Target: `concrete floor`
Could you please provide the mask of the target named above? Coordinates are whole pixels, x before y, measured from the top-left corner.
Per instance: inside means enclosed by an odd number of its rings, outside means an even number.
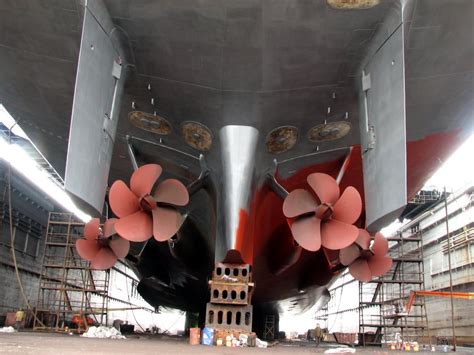
[[[281,343],[273,347],[265,349],[253,348],[240,348],[212,347],[199,345],[195,346],[189,346],[186,339],[150,336],[131,336],[124,340],[92,339],[60,334],[25,332],[20,333],[0,334],[0,354],[7,354],[109,354],[158,354],[163,355],[186,354],[233,354],[237,353],[254,354],[299,354],[322,353],[330,347],[335,346],[323,344],[320,348],[315,348],[313,343],[300,346]],[[383,350],[379,348],[369,349],[357,348],[357,353],[370,354],[389,354],[398,352]],[[473,354],[465,349],[460,349],[459,353]]]

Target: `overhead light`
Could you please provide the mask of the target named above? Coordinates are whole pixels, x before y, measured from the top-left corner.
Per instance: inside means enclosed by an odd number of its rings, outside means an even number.
[[[26,134],[23,130],[5,108],[1,103],[0,106],[0,123],[2,123],[5,127],[9,128],[14,135],[18,136],[27,140],[30,140]]]
[[[21,146],[15,143],[10,143],[0,136],[0,158],[11,164],[14,169],[21,174],[53,200],[66,209],[71,212],[84,222],[88,222],[92,217],[77,207],[63,188],[53,181],[45,170],[40,168],[36,162],[25,152]],[[14,134],[28,140],[29,138],[4,107],[0,103],[0,122],[9,129]]]

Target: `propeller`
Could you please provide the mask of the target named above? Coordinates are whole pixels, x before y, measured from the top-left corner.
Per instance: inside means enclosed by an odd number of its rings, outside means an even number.
[[[369,247],[371,238],[368,232],[363,229],[359,229],[359,235],[355,243],[341,250],[340,251],[339,257],[341,264],[349,267],[350,274],[356,279],[363,282],[368,282],[374,277],[382,276],[384,274],[389,271],[393,263],[392,258],[386,256],[388,249],[388,240],[380,233],[375,233],[373,246]]]
[[[350,186],[345,189],[342,196],[336,180],[329,175],[321,173],[313,173],[306,178],[313,192],[302,189],[292,190],[285,199],[283,205],[283,213],[288,218],[293,237],[300,246],[309,251],[316,251],[320,249],[321,245],[328,249],[335,250],[340,250],[354,243],[359,233],[358,228],[353,225],[358,219],[362,211],[362,201],[359,193],[354,187]]]
[[[94,269],[104,270],[113,267],[119,258],[124,258],[128,253],[130,245],[130,242],[117,235],[114,226],[118,220],[114,218],[108,219],[104,224],[102,233],[99,227],[100,222],[98,218],[94,218],[85,225],[84,230],[84,239],[78,239],[76,242],[76,249],[78,253],[82,258],[91,262],[91,268]]]
[[[175,179],[168,179],[161,182],[152,195],[152,189],[162,172],[161,166],[157,164],[148,164],[140,167],[132,174],[130,181],[130,188],[121,180],[114,181],[110,189],[109,200],[112,210],[119,219],[115,224],[115,228],[118,234],[129,241],[138,242],[147,241],[152,235],[158,241],[166,241],[175,235],[185,220],[175,206],[185,206],[189,201],[189,195],[185,186],[179,181]]]

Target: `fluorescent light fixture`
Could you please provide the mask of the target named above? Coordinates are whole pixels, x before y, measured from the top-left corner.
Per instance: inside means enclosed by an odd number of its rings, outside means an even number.
[[[29,141],[31,141],[23,130],[5,108],[1,103],[0,105],[0,122],[5,126],[10,129],[12,133]]]
[[[52,199],[67,210],[71,212],[84,222],[88,222],[92,217],[85,213],[78,208],[61,186],[52,180],[47,172],[39,167],[35,161],[17,144],[9,144],[5,139],[0,137],[0,158],[11,164],[11,166]],[[0,103],[0,122],[12,130],[12,133],[28,140],[30,140],[25,133],[7,111]]]

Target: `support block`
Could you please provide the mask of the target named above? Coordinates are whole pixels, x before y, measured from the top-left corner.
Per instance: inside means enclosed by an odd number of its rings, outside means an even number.
[[[253,306],[249,305],[245,306],[223,305],[219,305],[207,303],[206,310],[206,327],[217,329],[226,329],[247,332],[251,332],[252,328],[252,320]]]
[[[212,280],[216,281],[233,282],[238,282],[242,283],[251,282],[251,272],[249,264],[230,264],[218,263],[215,268],[212,275]]]
[[[215,281],[210,281],[211,289],[211,303],[241,305],[246,305],[251,303],[251,291],[253,284],[239,283],[234,283]]]

